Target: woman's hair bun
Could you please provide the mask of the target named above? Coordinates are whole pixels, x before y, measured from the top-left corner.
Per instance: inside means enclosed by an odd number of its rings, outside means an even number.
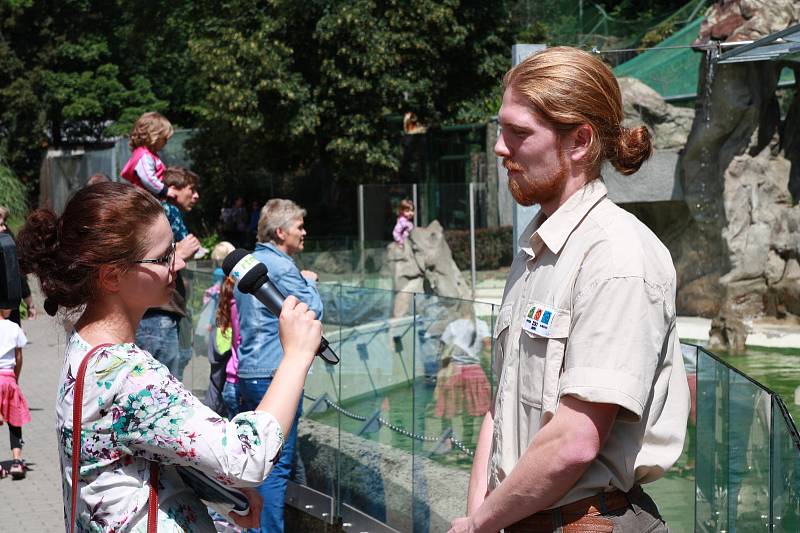
[[[55,316],[58,310],[58,304],[51,299],[50,298],[46,298],[43,305],[44,309],[49,316]]]
[[[640,126],[635,128],[629,128],[621,127],[619,135],[617,139],[616,147],[612,147],[612,154],[609,159],[613,166],[623,175],[629,175],[635,173],[650,156],[653,150],[651,134],[645,126]]]
[[[41,277],[46,276],[52,272],[55,266],[55,258],[58,246],[58,217],[51,209],[37,209],[28,216],[25,225],[18,234],[17,243],[20,266],[23,272],[36,274]]]

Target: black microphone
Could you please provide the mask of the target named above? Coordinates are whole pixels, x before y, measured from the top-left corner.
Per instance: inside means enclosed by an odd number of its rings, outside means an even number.
[[[286,297],[269,279],[267,267],[242,248],[230,252],[223,262],[222,268],[225,275],[233,277],[239,289],[243,293],[252,295],[267,307],[276,317],[280,315],[283,303]],[[316,355],[320,356],[326,363],[337,364],[340,360],[338,356],[331,348],[328,342],[323,336]]]

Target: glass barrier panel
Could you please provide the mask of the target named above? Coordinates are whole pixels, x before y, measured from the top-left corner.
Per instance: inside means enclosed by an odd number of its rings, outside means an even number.
[[[493,305],[427,295],[416,295],[418,353],[415,368],[421,373],[415,381],[413,398],[414,418],[413,437],[415,502],[414,531],[446,531],[453,519],[465,514],[468,483],[475,448],[482,421],[492,402],[490,374]]]
[[[178,377],[188,389],[201,399],[205,397],[209,384],[211,368],[209,356],[210,345],[213,341],[213,336],[219,292],[219,280],[215,279],[210,270],[187,269],[181,271],[186,296],[187,317],[179,322],[179,353],[181,358],[182,372]]]
[[[779,398],[774,397],[772,410],[774,431],[773,440],[773,449],[771,466],[772,484],[772,514],[775,533],[787,533],[800,531],[800,439],[791,417]]]
[[[696,529],[714,531],[764,531],[769,529],[770,485],[770,441],[771,397],[769,393],[742,375],[716,360],[701,349],[698,353],[697,409],[697,458]]]
[[[339,414],[330,405],[336,405],[339,394],[338,366],[326,364],[321,358],[316,357],[306,379],[303,400],[303,415],[298,424],[298,431],[296,463],[293,480],[330,496],[336,499],[338,492],[340,458],[339,453],[339,441],[340,425]],[[337,285],[320,284],[318,287],[323,304],[323,333],[334,351],[341,356],[341,343],[340,326],[336,311],[341,305],[341,287]]]
[[[644,486],[645,491],[653,498],[662,516],[670,530],[675,533],[689,533],[694,531],[695,501],[694,495],[695,489],[695,461],[697,437],[697,420],[696,416],[697,400],[697,359],[698,347],[687,344],[681,344],[682,355],[689,388],[691,405],[689,417],[687,421],[687,429],[683,452],[674,465],[660,479]]]
[[[397,441],[402,437],[391,427],[410,428],[410,413],[402,400],[410,393],[413,371],[413,331],[414,303],[412,294],[344,286],[332,286],[339,293],[338,298],[324,298],[326,335],[330,324],[337,326],[336,340],[341,363],[337,365],[338,385],[326,411],[306,411],[307,418],[317,424],[339,425],[339,453],[338,504],[345,503],[401,531],[408,525],[412,499],[410,450],[403,450]],[[317,383],[320,376],[308,376],[312,383]]]

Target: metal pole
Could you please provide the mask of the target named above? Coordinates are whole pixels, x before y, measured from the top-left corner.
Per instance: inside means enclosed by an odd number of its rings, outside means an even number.
[[[416,228],[419,224],[418,223],[419,207],[418,202],[418,198],[417,183],[412,183],[412,199],[414,206],[414,225]]]
[[[471,269],[472,295],[472,299],[475,300],[476,290],[476,263],[475,240],[475,196],[474,191],[476,183],[472,182],[469,185],[469,207],[470,229],[470,247]]]
[[[364,200],[364,185],[360,184],[357,189],[358,193],[358,208],[359,240],[359,272],[360,276],[364,277],[365,257],[365,231]]]

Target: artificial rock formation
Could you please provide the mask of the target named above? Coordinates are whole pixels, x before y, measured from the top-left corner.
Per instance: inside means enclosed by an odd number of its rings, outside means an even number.
[[[618,78],[623,101],[624,125],[628,127],[637,126],[643,124],[649,128],[653,136],[655,149],[678,149],[684,146],[692,126],[694,111],[690,109],[675,106],[668,104],[659,93],[644,83],[634,78]]]
[[[716,318],[711,330],[711,346],[716,349],[742,350],[746,335],[745,320],[765,314],[779,316],[787,312],[794,313],[796,296],[789,263],[798,261],[798,244],[795,236],[800,214],[793,205],[790,178],[797,170],[792,160],[797,157],[798,125],[788,121],[782,133],[776,92],[782,63],[769,61],[717,65],[713,51],[706,50],[700,73],[700,90],[694,123],[680,162],[679,174],[690,217],[679,244],[672,250],[679,275],[679,305],[694,302],[719,302],[713,314]],[[791,0],[723,0],[710,7],[695,45],[706,45],[712,40],[732,42],[757,39],[797,23],[800,18],[800,4]],[[800,107],[796,98],[788,116],[800,118]]]
[[[394,243],[389,245],[390,250],[387,256],[387,269],[392,273],[395,290],[411,292],[423,292],[444,297],[466,299],[470,297],[469,287],[453,259],[451,251],[444,237],[443,229],[438,221],[434,221],[426,228],[417,227],[413,229],[402,248]]]

